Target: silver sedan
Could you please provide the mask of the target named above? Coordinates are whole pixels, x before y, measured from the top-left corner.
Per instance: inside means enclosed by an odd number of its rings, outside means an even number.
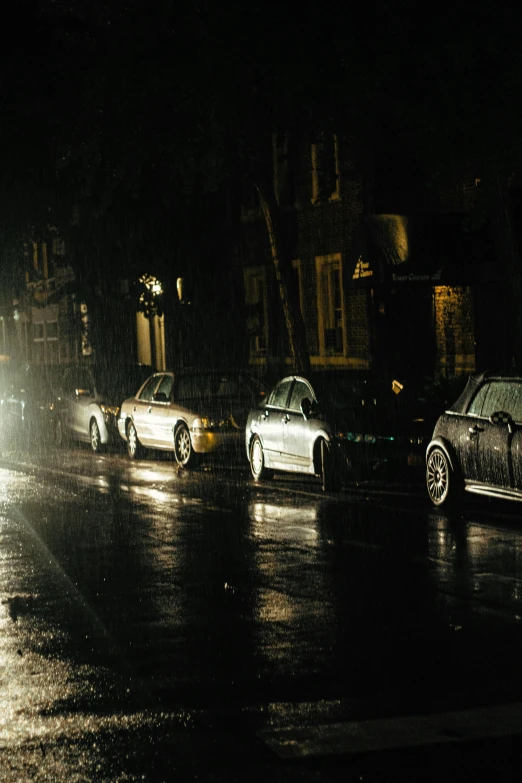
[[[118,424],[119,435],[127,442],[128,455],[132,460],[140,457],[146,448],[173,451],[178,465],[188,468],[194,466],[200,455],[241,447],[247,411],[263,397],[264,387],[250,374],[222,371],[180,371],[155,373],[143,384],[134,397],[127,399],[122,403]]]
[[[316,395],[310,382],[305,378],[290,376],[281,380],[275,387],[264,405],[251,411],[246,425],[246,450],[254,480],[271,477],[275,470],[312,474],[322,477],[323,490],[338,490],[340,486],[340,462],[338,454],[340,435],[336,430],[333,421],[320,414]]]
[[[395,465],[400,468],[407,463],[408,437],[401,433],[408,425],[403,425],[393,392],[368,380],[338,373],[316,373],[310,378],[287,376],[278,382],[263,404],[250,412],[246,427],[246,452],[254,479],[270,478],[275,470],[319,476],[326,491],[339,489],[343,475],[371,475]]]

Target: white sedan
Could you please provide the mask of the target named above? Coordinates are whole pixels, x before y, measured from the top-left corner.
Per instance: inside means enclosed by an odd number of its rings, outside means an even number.
[[[118,423],[119,434],[126,441],[129,458],[134,459],[141,457],[145,448],[173,451],[178,464],[183,467],[191,467],[197,462],[198,456],[241,446],[243,442],[246,418],[251,407],[261,401],[265,393],[265,386],[253,376],[247,373],[222,371],[204,371],[157,372],[147,379],[135,395],[122,403]]]

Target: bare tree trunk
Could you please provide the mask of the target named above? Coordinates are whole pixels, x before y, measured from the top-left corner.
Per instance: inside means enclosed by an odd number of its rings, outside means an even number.
[[[307,375],[310,371],[310,361],[307,347],[306,332],[299,301],[299,293],[296,287],[294,274],[290,259],[284,251],[281,236],[279,224],[279,209],[271,185],[257,182],[255,186],[258,192],[268,234],[270,250],[279,290],[287,331],[294,373]]]
[[[495,244],[498,260],[506,271],[510,295],[510,310],[512,329],[512,360],[517,367],[522,367],[522,267],[517,240],[514,228],[507,178],[498,175],[493,178],[492,197],[492,212]]]

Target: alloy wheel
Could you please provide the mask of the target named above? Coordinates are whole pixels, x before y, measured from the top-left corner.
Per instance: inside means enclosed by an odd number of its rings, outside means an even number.
[[[100,450],[101,442],[99,429],[97,423],[93,420],[90,426],[91,446],[94,453],[98,452]]]
[[[255,478],[261,475],[263,469],[264,461],[262,446],[260,441],[257,437],[252,444],[251,458],[251,462],[252,472]]]
[[[450,471],[447,459],[443,452],[436,448],[429,456],[427,464],[427,486],[429,495],[434,504],[441,505],[446,499],[449,491]]]
[[[188,430],[185,426],[180,426],[176,433],[175,440],[175,454],[177,462],[184,467],[189,463],[192,451],[192,447],[190,437]]]

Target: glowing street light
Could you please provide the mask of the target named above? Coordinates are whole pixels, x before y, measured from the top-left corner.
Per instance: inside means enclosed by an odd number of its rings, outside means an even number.
[[[144,274],[139,278],[139,282],[144,286],[145,290],[140,295],[140,302],[144,303],[149,300],[148,294],[151,294],[154,298],[162,295],[163,291],[161,282],[153,276]]]

